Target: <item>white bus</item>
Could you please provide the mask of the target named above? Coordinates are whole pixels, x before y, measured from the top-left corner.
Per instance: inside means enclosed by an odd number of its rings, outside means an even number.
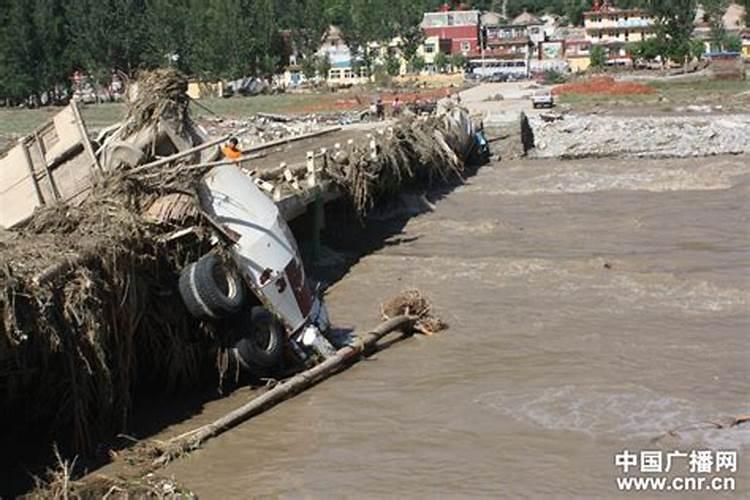
[[[494,75],[502,75],[507,77],[517,79],[529,77],[529,67],[526,59],[487,59],[472,59],[468,64],[467,73],[471,75],[475,78],[488,78]]]

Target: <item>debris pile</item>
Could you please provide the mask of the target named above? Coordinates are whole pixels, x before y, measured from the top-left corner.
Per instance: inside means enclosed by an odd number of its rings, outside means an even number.
[[[147,385],[169,390],[194,386],[204,365],[217,360],[218,343],[211,324],[195,320],[186,310],[176,286],[180,269],[207,252],[214,232],[210,217],[203,217],[198,205],[197,184],[214,163],[221,138],[210,142],[189,116],[186,79],[172,69],[144,73],[124,122],[104,130],[98,137],[96,158],[102,167],[83,200],[76,205],[61,203],[38,208],[29,221],[0,236],[0,426],[18,431],[30,424],[71,436],[73,451],[87,454],[114,432],[126,430],[136,387]],[[466,111],[455,107],[441,116],[410,117],[358,144],[323,155],[323,168],[302,164],[314,188],[317,175],[339,185],[362,217],[380,200],[407,186],[461,178],[466,160],[475,152],[474,127]],[[439,330],[444,324],[431,320],[428,303],[414,300],[409,313],[417,315],[424,333]],[[295,125],[285,118],[266,114],[256,121],[296,135]],[[289,170],[274,174],[276,184],[300,190]],[[259,185],[269,184],[263,172],[254,178]]]
[[[326,172],[345,192],[360,215],[364,216],[379,200],[396,194],[404,188],[415,184],[432,185],[437,182],[445,182],[462,177],[465,163],[471,154],[474,146],[474,128],[466,111],[460,108],[454,108],[444,115],[403,119],[390,129],[375,138],[365,147],[355,146],[349,153],[334,154]]]
[[[432,314],[432,305],[428,299],[417,289],[410,289],[402,292],[398,295],[380,306],[383,318],[387,320],[403,315],[415,317],[418,318],[413,327],[414,331],[419,332],[425,335],[432,335],[448,328],[448,324]]]
[[[350,123],[358,119],[358,115],[350,113],[341,113],[329,115],[322,115],[312,114],[293,117],[260,113],[244,120],[230,120],[219,118],[204,120],[203,127],[210,136],[219,136],[235,134],[240,142],[240,149],[245,149],[273,141],[318,131],[331,126]]]
[[[667,117],[624,117],[566,114],[562,119],[549,121],[539,117],[530,119],[536,149],[531,154],[538,158],[576,158],[616,156],[662,158],[681,158],[727,154],[741,154],[750,152],[750,114],[725,115],[720,118],[695,116]]]
[[[99,440],[125,428],[131,409],[132,394],[136,385],[158,380],[158,386],[169,390],[195,383],[211,332],[187,315],[174,285],[182,265],[205,251],[208,235],[201,220],[152,222],[142,216],[160,196],[174,192],[189,192],[200,171],[187,172],[178,180],[149,172],[115,170],[102,175],[80,206],[56,205],[38,210],[28,223],[14,231],[4,232],[0,244],[0,412],[4,429],[18,429],[25,425],[39,425],[71,435],[73,450],[89,453]],[[163,147],[155,128],[166,125],[177,131],[190,122],[181,94],[183,78],[173,72],[147,73],[140,83],[140,97],[131,107],[128,117],[112,136],[145,138],[144,159],[153,158],[153,150]],[[191,240],[172,241],[167,237],[186,223],[197,227]]]

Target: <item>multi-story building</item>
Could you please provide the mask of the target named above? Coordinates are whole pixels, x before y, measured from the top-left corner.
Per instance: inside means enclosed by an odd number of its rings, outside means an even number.
[[[591,42],[584,39],[565,39],[564,56],[570,70],[575,73],[582,72],[588,70],[591,64],[590,56]]]
[[[484,56],[503,59],[527,59],[531,52],[531,48],[532,44],[528,34],[527,26],[520,25],[507,24],[503,25],[484,28],[486,37],[485,44],[486,48]]]
[[[603,46],[607,51],[609,64],[619,65],[632,63],[627,48],[628,44],[644,40],[654,35],[656,30],[655,20],[645,11],[641,9],[619,9],[610,5],[609,1],[601,2],[597,1],[592,11],[584,13],[584,27],[586,34],[586,39],[593,45]]]
[[[437,36],[426,37],[417,50],[417,55],[423,58],[426,65],[426,70],[430,72],[436,71],[435,64],[435,58],[438,53],[448,54],[451,52],[452,42],[450,39],[441,38]]]
[[[451,41],[450,53],[455,54],[459,53],[469,57],[480,55],[480,12],[476,10],[446,10],[439,12],[424,13],[422,25],[426,38],[446,39]]]

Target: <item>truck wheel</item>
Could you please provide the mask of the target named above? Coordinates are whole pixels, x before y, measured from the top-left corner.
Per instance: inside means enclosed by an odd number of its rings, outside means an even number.
[[[286,338],[285,329],[278,319],[273,316],[268,310],[262,307],[253,307],[250,312],[250,325],[243,321],[238,325],[239,329],[244,329],[239,340],[234,344],[234,351],[240,364],[247,368],[255,366],[263,368],[271,368],[281,361]]]
[[[184,303],[191,314],[196,317],[207,317],[217,319],[235,314],[240,310],[244,302],[244,290],[242,282],[235,273],[227,270],[216,255],[208,254],[196,262],[189,265],[182,271],[179,280],[179,290]]]

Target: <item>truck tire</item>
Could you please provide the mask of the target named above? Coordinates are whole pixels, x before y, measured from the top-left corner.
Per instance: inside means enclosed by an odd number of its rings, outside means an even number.
[[[257,367],[264,368],[271,368],[281,361],[285,345],[286,335],[285,330],[281,322],[266,309],[262,307],[252,307],[249,316],[250,324],[241,324],[237,327],[243,330],[240,334],[240,338],[235,342],[233,351],[241,365],[247,368]]]
[[[179,280],[179,288],[180,294],[189,312],[196,317],[217,319],[233,315],[240,310],[244,302],[244,288],[241,280],[234,272],[228,271],[216,255],[208,254],[185,268],[181,273]]]

